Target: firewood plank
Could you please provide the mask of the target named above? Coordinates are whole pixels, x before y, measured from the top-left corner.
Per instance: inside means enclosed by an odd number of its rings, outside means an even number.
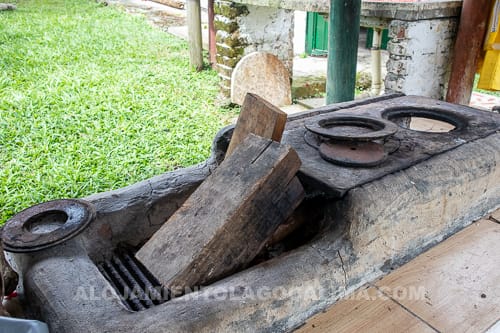
[[[300,166],[301,162],[294,150],[287,146],[250,134],[238,147],[199,187],[184,204],[153,236],[136,254],[137,259],[143,263],[163,285],[173,289],[193,287],[207,284],[227,275],[248,264],[259,252],[280,224],[286,220],[303,198],[304,192],[300,182],[294,177]]]
[[[265,138],[280,142],[283,133],[287,118],[287,114],[272,104],[257,95],[251,93],[247,93],[234,131],[228,148],[226,153],[226,157],[232,154],[237,146],[251,133]]]

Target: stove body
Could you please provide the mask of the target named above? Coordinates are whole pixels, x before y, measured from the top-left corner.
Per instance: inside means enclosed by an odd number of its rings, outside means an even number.
[[[200,165],[168,173],[116,191],[98,194],[84,199],[93,206],[95,218],[76,236],[45,248],[26,253],[13,253],[12,258],[23,278],[26,301],[32,313],[49,324],[52,332],[164,332],[241,331],[254,332],[289,331],[303,323],[308,317],[332,304],[338,299],[363,284],[402,264],[500,205],[500,115],[419,97],[394,95],[329,106],[289,117],[282,142],[296,149],[303,163],[298,175],[306,189],[305,218],[290,248],[279,256],[255,265],[208,286],[160,304],[136,311],[126,307],[122,299],[98,265],[112,260],[115,249],[122,243],[137,249],[153,234],[222,160],[232,132],[231,128],[223,129],[215,139],[211,158]],[[327,123],[333,117],[367,116],[403,125],[408,117],[419,116],[446,121],[454,126],[454,130],[444,133],[421,132],[401,127],[393,134],[383,138],[373,138],[374,144],[382,146],[382,156],[375,165],[350,167],[329,161],[319,152],[321,138],[306,139],[315,125]],[[347,139],[341,144],[352,148],[352,140]],[[367,154],[353,156],[365,162]]]

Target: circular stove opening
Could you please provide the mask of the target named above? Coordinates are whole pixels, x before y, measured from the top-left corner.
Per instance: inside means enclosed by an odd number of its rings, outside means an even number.
[[[345,141],[343,140],[353,141],[371,141],[387,137],[392,135],[397,131],[397,127],[392,122],[379,118],[360,115],[353,115],[337,114],[318,120],[311,121],[305,124],[305,128],[309,131],[324,138]]]
[[[409,124],[407,128],[411,130],[423,132],[438,133],[446,133],[456,129],[456,126],[450,123],[443,121],[429,118],[421,117],[409,117]]]
[[[32,217],[26,222],[24,226],[25,230],[34,234],[44,234],[49,233],[58,229],[62,227],[68,220],[68,216],[65,212],[57,210],[53,210],[51,211],[46,211]]]
[[[393,122],[403,128],[415,131],[427,133],[447,133],[464,127],[465,121],[461,119],[456,115],[445,110],[420,109],[418,108],[407,108],[401,109],[393,109],[387,110],[382,114],[383,118]]]

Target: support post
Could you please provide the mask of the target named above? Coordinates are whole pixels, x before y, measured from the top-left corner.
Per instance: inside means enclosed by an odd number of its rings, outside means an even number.
[[[209,60],[211,67],[215,69],[216,61],[216,56],[217,52],[216,47],[216,33],[214,21],[214,0],[208,0],[208,15],[209,43],[208,41],[209,49]]]
[[[327,82],[327,93],[326,100],[327,104],[348,101],[354,99],[356,75],[357,54],[359,34],[361,0],[330,0],[329,27],[329,34]]]
[[[190,59],[190,63],[197,71],[201,71],[203,68],[202,44],[201,15],[200,0],[187,0],[186,3],[187,15],[188,35],[188,39]]]
[[[464,0],[463,2],[458,31],[454,49],[454,60],[452,66],[448,89],[446,97],[446,101],[453,103],[468,105],[471,97],[475,75],[487,27],[492,0]]]
[[[381,59],[381,49],[382,33],[382,29],[378,28],[373,28],[373,37],[371,51],[371,74],[372,78],[371,95],[376,96],[380,95],[382,87]]]

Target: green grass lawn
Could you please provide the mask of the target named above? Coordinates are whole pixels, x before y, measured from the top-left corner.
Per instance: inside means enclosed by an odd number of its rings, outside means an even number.
[[[92,0],[34,0],[16,2],[18,10],[0,14],[0,224],[20,210],[34,204],[52,199],[68,197],[74,198],[122,187],[163,172],[202,161],[207,157],[213,136],[235,113],[216,108],[217,77],[214,71],[195,72],[189,67],[187,43],[151,27],[144,19],[128,15],[115,8],[101,5]]]

